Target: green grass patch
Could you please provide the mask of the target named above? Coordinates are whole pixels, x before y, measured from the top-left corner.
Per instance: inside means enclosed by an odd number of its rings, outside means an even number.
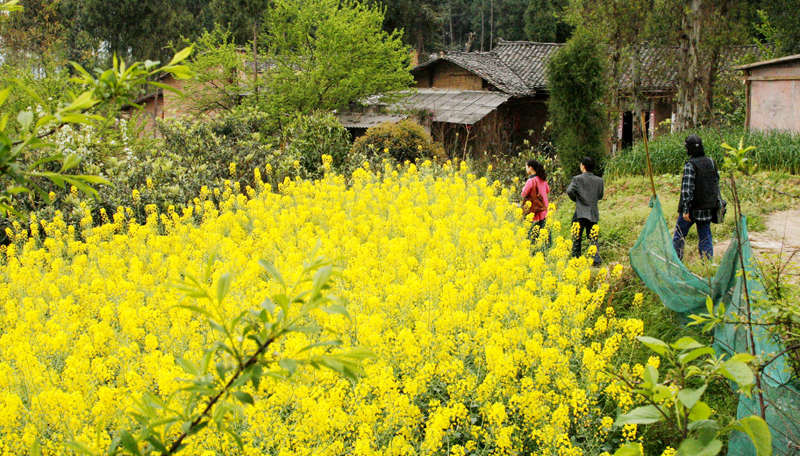
[[[782,131],[760,132],[756,131],[752,132],[737,128],[728,129],[701,128],[694,130],[658,136],[649,143],[649,148],[654,174],[680,173],[687,158],[684,145],[685,137],[693,133],[699,135],[703,140],[705,152],[720,164],[725,155],[725,150],[721,146],[722,142],[736,147],[742,137],[745,146],[753,146],[757,148],[747,154],[757,164],[760,170],[800,174],[800,135]],[[606,172],[610,175],[647,175],[647,160],[644,144],[640,142],[634,146],[620,152],[607,163]]]

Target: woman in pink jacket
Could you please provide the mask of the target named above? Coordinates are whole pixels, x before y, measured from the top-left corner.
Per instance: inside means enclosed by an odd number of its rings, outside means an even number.
[[[545,226],[549,203],[548,196],[550,189],[547,179],[547,174],[543,166],[539,161],[531,159],[526,164],[526,169],[528,177],[521,194],[523,200],[532,195],[536,190],[540,194],[544,202],[545,209],[534,213],[533,216],[533,223],[529,231],[528,236],[533,243],[537,234]],[[547,246],[551,241],[551,237],[548,233],[548,239]]]

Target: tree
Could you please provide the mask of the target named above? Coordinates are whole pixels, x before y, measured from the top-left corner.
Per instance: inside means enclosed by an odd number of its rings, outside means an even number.
[[[800,13],[800,0],[762,0],[760,7],[764,10],[765,16],[769,18],[769,22],[774,28],[776,33],[775,37],[780,42],[772,44],[778,44],[776,51],[780,56],[800,53]]]
[[[567,8],[566,19],[572,26],[594,30],[607,45],[610,58],[610,80],[609,120],[608,124],[611,128],[611,134],[619,148],[621,139],[618,135],[621,111],[633,110],[633,118],[638,120],[645,107],[642,89],[643,71],[643,54],[645,50],[645,42],[649,39],[648,30],[654,0],[573,0]],[[633,122],[634,138],[640,138],[642,133],[639,122]],[[629,73],[632,77],[626,78]]]
[[[414,78],[409,74],[410,56],[408,48],[401,41],[400,32],[388,33],[382,30],[383,14],[379,6],[367,5],[351,0],[309,0],[301,2],[294,0],[277,0],[267,19],[265,42],[266,71],[262,83],[267,94],[261,106],[272,114],[281,115],[294,112],[309,113],[315,110],[330,110],[345,107],[348,103],[376,94],[387,94],[408,88]]]
[[[569,4],[569,0],[529,0],[527,8],[525,11],[525,34],[528,40],[542,42],[548,42],[561,43],[566,42],[570,36],[572,31],[572,27],[564,21],[561,16],[565,8]]]
[[[134,60],[148,58],[169,59],[169,42],[178,42],[180,37],[195,38],[202,32],[204,24],[199,19],[209,0],[175,0],[168,2],[157,0],[64,0],[66,7],[72,8],[75,22],[99,43],[104,43],[110,55],[115,53],[121,58]]]
[[[24,91],[43,108],[39,113],[30,108],[17,112],[4,112],[0,121],[0,180],[5,187],[0,192],[0,214],[6,216],[10,213],[18,216],[22,215],[14,207],[14,196],[35,191],[45,202],[49,202],[49,196],[36,181],[49,180],[63,188],[67,183],[88,194],[97,194],[92,184],[110,184],[107,180],[98,176],[70,175],[65,173],[80,163],[81,158],[75,154],[64,157],[60,154],[41,154],[41,158],[31,164],[29,157],[30,152],[45,150],[54,145],[46,140],[66,124],[87,124],[105,119],[90,110],[100,109],[112,103],[131,103],[146,83],[170,90],[176,89],[147,80],[162,72],[170,72],[177,78],[186,79],[192,76],[189,68],[178,64],[187,58],[192,51],[189,47],[175,55],[167,65],[161,66],[159,62],[148,61],[144,63],[137,62],[129,66],[115,57],[112,68],[104,71],[96,69],[96,75],[92,75],[78,64],[72,64],[79,76],[72,80],[84,89],[70,100],[51,109],[47,108],[48,104],[35,92],[23,84],[18,83],[14,89]],[[18,0],[12,0],[0,5],[0,18],[5,18],[6,14],[23,10]],[[12,87],[5,87],[0,92],[0,109],[12,93]],[[17,125],[8,125],[13,115]]]
[[[607,94],[606,67],[605,50],[599,37],[586,29],[579,29],[561,50],[552,57],[547,66],[548,81],[550,86],[549,113],[554,128],[555,142],[560,160],[568,175],[577,174],[579,161],[584,156],[589,156],[597,162],[601,170],[606,151],[604,141],[606,126],[606,119],[603,102]]]
[[[194,95],[190,99],[191,110],[198,114],[219,110],[228,111],[239,105],[243,94],[252,87],[245,80],[245,74],[244,56],[238,52],[231,33],[217,24],[211,32],[206,31],[195,41],[184,40],[186,45],[193,45],[195,49],[195,57],[187,64],[196,76],[186,83],[186,90]]]

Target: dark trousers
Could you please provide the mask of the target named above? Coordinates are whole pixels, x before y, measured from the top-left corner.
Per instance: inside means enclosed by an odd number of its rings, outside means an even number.
[[[673,238],[673,245],[678,256],[682,261],[684,253],[685,239],[691,227],[696,223],[699,240],[699,250],[701,258],[713,259],[713,241],[710,227],[711,221],[698,222],[690,221],[688,222],[684,220],[682,215],[679,215]]]
[[[580,218],[572,221],[579,224],[579,229],[576,236],[573,231],[573,239],[572,257],[580,257],[582,250],[582,239],[585,232],[590,244],[596,246],[596,252],[593,261],[593,266],[599,266],[601,263],[601,259],[599,254],[598,241],[597,237],[591,236],[591,232],[596,223],[583,218]]]
[[[546,219],[538,221],[533,221],[528,231],[528,238],[532,245],[535,244],[541,232],[545,227],[546,223]],[[548,238],[546,242],[541,246],[545,249],[549,248],[552,242],[552,234],[548,229]]]

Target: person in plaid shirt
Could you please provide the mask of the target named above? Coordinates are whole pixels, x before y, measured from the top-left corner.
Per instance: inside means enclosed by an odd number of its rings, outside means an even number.
[[[701,258],[711,259],[713,255],[713,240],[710,227],[714,213],[718,207],[719,179],[718,170],[713,160],[705,155],[701,138],[696,135],[689,135],[685,141],[685,147],[690,158],[684,165],[680,199],[678,209],[679,214],[673,240],[673,245],[680,259],[683,259],[685,238],[690,228],[696,223],[699,240],[699,249]]]

